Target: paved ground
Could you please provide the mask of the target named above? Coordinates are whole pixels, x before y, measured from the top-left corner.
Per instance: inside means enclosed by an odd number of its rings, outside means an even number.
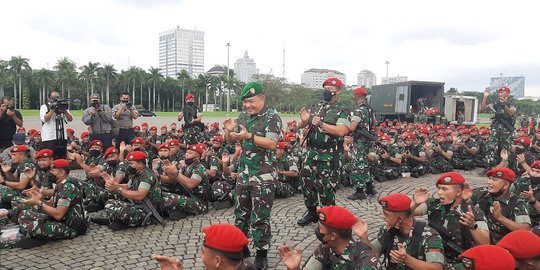
[[[202,243],[200,230],[204,227],[216,223],[233,223],[233,209],[213,210],[206,214],[175,222],[168,222],[165,226],[155,225],[113,233],[105,227],[92,224],[87,235],[78,237],[76,239],[51,242],[46,245],[29,250],[16,249],[0,251],[0,269],[158,269],[158,265],[150,259],[150,254],[162,254],[174,256],[181,259],[184,263],[185,269],[203,269],[202,262],[198,254]],[[280,263],[275,249],[284,242],[293,245],[300,244],[304,251],[304,259],[310,255],[317,243],[314,233],[315,224],[303,228],[296,225],[296,220],[304,214],[305,209],[301,194],[294,197],[276,200],[272,212],[272,222],[273,244],[269,254],[270,269],[285,269]],[[372,238],[381,225],[380,208],[377,202],[377,196],[397,192],[412,194],[416,186],[427,187],[434,191],[434,182],[436,176],[429,174],[419,179],[411,178],[376,184],[380,194],[363,201],[349,201],[345,197],[353,192],[351,188],[342,188],[338,191],[337,204],[346,207],[355,213],[358,217],[367,221],[370,227],[369,231]],[[479,177],[477,171],[463,172],[473,187],[482,186],[486,179]]]

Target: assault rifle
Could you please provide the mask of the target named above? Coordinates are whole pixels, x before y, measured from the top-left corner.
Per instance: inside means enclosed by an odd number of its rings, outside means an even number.
[[[492,104],[490,104],[489,103],[488,108],[495,113],[494,117],[492,119],[502,124],[508,131],[513,132],[514,132],[515,128],[509,123],[507,122],[503,119],[501,114],[496,111]]]

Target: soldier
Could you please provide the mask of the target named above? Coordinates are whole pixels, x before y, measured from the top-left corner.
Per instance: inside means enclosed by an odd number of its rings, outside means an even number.
[[[29,146],[35,150],[36,151],[41,151],[39,150],[43,149],[43,144],[41,135],[41,131],[36,130],[33,135],[33,137],[28,146]]]
[[[169,135],[169,134],[167,130],[167,125],[163,125],[160,129],[160,134],[157,139],[157,141],[161,141],[159,142],[164,143],[170,138]]]
[[[529,216],[531,219],[531,224],[540,225],[540,203],[538,202],[540,199],[540,160],[537,160],[530,165],[530,170],[525,173],[519,178],[514,183],[515,189],[514,194],[518,195],[522,198],[529,203]]]
[[[206,133],[206,140],[209,141],[216,136],[220,135],[219,132],[219,123],[217,122],[215,122],[210,125],[208,130]]]
[[[238,165],[238,178],[236,184],[235,223],[247,236],[250,228],[253,239],[253,244],[257,251],[255,263],[259,269],[268,269],[267,252],[271,242],[270,215],[274,197],[275,187],[273,174],[275,170],[273,166],[275,161],[274,152],[276,148],[278,139],[281,135],[282,122],[276,111],[266,106],[266,98],[263,85],[257,82],[249,82],[242,90],[240,96],[245,110],[241,113],[236,121],[230,118],[224,122],[225,137],[228,142],[238,141],[242,144]]]
[[[386,269],[436,269],[443,270],[444,261],[444,250],[442,240],[438,233],[424,222],[419,220],[414,219],[410,208],[412,201],[407,195],[400,193],[395,193],[379,199],[379,202],[383,208],[382,212],[385,225],[381,226],[377,235],[373,242],[370,242],[367,235],[368,229],[367,223],[363,221],[358,222],[353,228],[353,231],[360,237],[362,241],[370,246],[376,252],[383,255]]]
[[[131,227],[145,225],[149,220],[149,216],[154,215],[151,207],[156,209],[162,198],[161,194],[160,183],[156,178],[152,171],[146,165],[146,161],[147,156],[144,152],[138,151],[133,151],[127,155],[126,160],[129,165],[127,169],[127,176],[129,180],[127,184],[119,184],[111,175],[104,173],[101,174],[105,181],[105,187],[109,192],[116,193],[121,196],[122,200],[109,199],[105,205],[105,212],[107,217],[98,217],[90,219],[94,222],[101,225],[107,225],[112,231],[122,230]]]
[[[513,258],[510,253],[506,250],[500,247],[491,245],[479,245],[481,246],[476,246],[464,252],[460,257],[464,266],[468,270],[491,270],[495,269],[500,270],[515,270],[515,262]]]
[[[500,152],[505,148],[508,152],[511,149],[510,142],[514,132],[516,106],[514,102],[509,99],[510,95],[510,89],[507,87],[503,87],[498,90],[499,99],[493,104],[487,105],[487,99],[489,95],[489,89],[484,90],[484,95],[481,107],[482,111],[486,111],[488,107],[495,112],[495,117],[492,118],[491,133],[486,145],[485,158],[486,156],[486,169],[479,173],[482,175],[500,162]]]
[[[135,126],[133,127],[134,131],[134,136],[136,137],[140,137],[142,135],[141,131],[141,127],[139,126]]]
[[[80,154],[86,157],[89,156],[89,150],[90,146],[89,133],[85,131],[86,132],[82,132],[80,138],[81,136]]]
[[[463,130],[459,139],[454,140],[452,147],[454,154],[452,160],[453,165],[455,169],[471,170],[476,167],[475,158],[478,150],[478,146],[476,142],[472,138],[471,140],[470,130]]]
[[[87,165],[92,165],[97,166],[97,165],[102,163],[103,162],[102,151],[103,147],[103,143],[99,140],[93,140],[89,145],[90,147],[88,151],[89,152],[89,156],[85,159],[84,163]]]
[[[352,235],[352,227],[359,221],[351,212],[344,208],[339,206],[327,206],[318,210],[319,217],[318,226],[315,232],[317,239],[321,242],[315,250],[302,269],[344,269],[375,270],[380,269],[381,265],[377,255],[366,243],[359,241],[354,241]],[[288,270],[300,269],[301,255],[301,251],[299,247],[294,250],[285,244],[278,249],[281,260]]]
[[[130,95],[128,91],[121,93],[120,103],[113,106],[112,111],[112,117],[115,119],[119,129],[118,134],[115,138],[115,144],[118,148],[121,142],[128,143],[135,137],[133,126],[133,120],[137,119],[139,115],[137,109],[131,104],[130,100]],[[143,122],[141,135],[146,136],[147,134],[148,124]]]
[[[375,195],[376,193],[373,183],[373,175],[370,174],[369,163],[367,157],[371,143],[367,137],[363,136],[360,132],[370,132],[374,123],[374,117],[373,110],[366,104],[367,98],[367,91],[361,87],[354,90],[353,100],[357,106],[352,113],[352,117],[350,119],[351,124],[348,129],[352,132],[353,142],[350,153],[351,159],[352,159],[353,169],[350,174],[350,180],[353,186],[356,190],[354,194],[348,196],[347,198],[351,200],[359,200],[366,199],[366,194],[371,195]]]
[[[446,141],[447,133],[442,131],[438,132],[433,143],[429,142],[425,143],[426,154],[428,161],[428,166],[431,173],[435,174],[439,174],[444,172],[453,171],[452,160],[454,153],[452,147],[450,143]]]
[[[286,150],[287,146],[287,142],[278,142],[278,146],[276,150],[276,158],[277,162],[276,167],[276,172],[277,176],[276,187],[275,193],[276,197],[283,198],[294,196],[295,192],[295,186],[293,182],[298,176],[298,171],[299,172],[297,164],[294,159]]]
[[[465,117],[462,111],[458,111],[457,120],[457,124],[459,125],[463,124],[464,120],[465,122]]]
[[[490,135],[490,130],[486,129],[482,129],[479,134],[481,136],[476,141],[478,145],[478,150],[476,155],[475,156],[475,163],[477,167],[480,167],[485,168],[486,164],[485,162],[486,148],[486,144],[488,139]]]
[[[402,167],[402,172],[409,173],[416,178],[426,173],[426,168],[425,164],[427,160],[426,155],[424,149],[422,145],[413,145],[416,139],[416,135],[410,131],[403,136],[404,141],[404,145],[401,149]]]
[[[534,132],[533,138],[531,142],[531,152],[535,157],[535,159],[540,159],[540,128]]]
[[[348,119],[349,111],[347,107],[338,100],[339,94],[342,92],[343,82],[337,78],[328,78],[323,84],[323,101],[311,106],[309,110],[302,108],[300,112],[300,121],[297,127],[302,128],[310,125],[309,129],[302,144],[307,140],[307,152],[304,156],[300,173],[303,188],[304,202],[308,210],[306,215],[296,222],[301,226],[305,226],[318,221],[316,210],[317,206],[326,206],[335,205],[335,191],[337,183],[339,179],[339,171],[334,168],[341,168],[340,161],[340,155],[344,136],[349,132],[350,121]]]
[[[141,125],[141,129],[139,135],[137,136],[133,136],[133,138],[136,137],[141,137],[146,138],[149,134],[149,126],[147,122],[143,122]],[[125,142],[126,143],[128,143],[132,138],[131,139]]]
[[[76,145],[80,145],[80,140],[74,135],[75,131],[73,129],[69,128],[66,129],[67,135],[67,143],[68,145],[72,145],[74,143]]]
[[[425,188],[417,188],[414,197],[412,208],[413,216],[428,215],[429,226],[436,230],[442,238],[445,252],[445,269],[464,269],[457,257],[464,251],[476,245],[489,244],[489,231],[486,218],[482,210],[463,200],[462,195],[465,184],[465,178],[460,174],[456,172],[447,172],[438,177],[436,181],[437,192],[439,199],[432,198]]]
[[[11,164],[1,163],[2,172],[0,175],[0,208],[11,208],[11,203],[15,196],[20,196],[22,191],[29,187],[31,180],[24,172],[30,170],[35,170],[35,164],[31,162],[27,156],[28,147],[24,145],[16,145],[10,149],[11,160]]]
[[[209,199],[210,185],[205,174],[206,170],[200,159],[204,155],[205,144],[189,145],[185,155],[185,161],[178,164],[173,164],[168,160],[163,160],[163,169],[167,176],[166,178],[161,178],[163,182],[169,186],[170,192],[163,192],[163,199],[160,207],[161,211],[168,215],[170,220],[178,220],[184,218],[189,214],[194,215],[207,212]]]
[[[29,248],[44,244],[47,240],[64,239],[69,239],[86,233],[87,225],[82,204],[82,192],[78,180],[68,177],[70,164],[68,160],[62,159],[53,160],[50,171],[56,178],[56,186],[51,200],[47,201],[42,201],[43,195],[39,191],[33,189],[28,192],[29,199],[21,201],[28,206],[37,206],[38,211],[32,210],[24,210],[19,218],[20,230],[27,238],[23,238],[18,245],[23,248]]]
[[[232,206],[232,199],[230,195],[234,185],[226,181],[223,177],[222,157],[225,153],[228,157],[229,150],[222,146],[225,140],[222,136],[216,135],[211,140],[211,148],[207,152],[206,159],[204,162],[206,169],[207,167],[206,173],[209,179],[209,181],[212,187],[212,205],[216,210],[227,208]]]
[[[182,159],[183,161],[186,151],[180,149],[182,145],[185,149],[185,146],[180,144],[179,140],[177,139],[173,139],[168,141],[168,143],[170,151],[169,156],[169,160],[174,164],[178,164]]]
[[[194,95],[190,93],[185,97],[186,105],[178,115],[177,119],[180,123],[180,121],[184,120],[184,123],[182,127],[187,137],[186,144],[194,144],[202,142],[204,139],[203,135],[204,129],[204,124],[202,124],[202,113],[194,102]]]
[[[510,233],[501,239],[497,245],[507,250],[511,253],[514,258],[516,262],[516,269],[523,270],[529,270],[540,269],[540,237],[529,231],[522,230],[518,230]]]
[[[479,188],[474,190],[474,192],[469,191],[464,196],[464,200],[471,196],[471,200],[486,214],[490,233],[490,243],[495,244],[505,235],[511,231],[523,229],[528,231],[531,227],[531,222],[525,201],[519,198],[518,195],[512,195],[509,190],[511,185],[515,179],[515,174],[511,169],[497,167],[487,172],[488,182],[487,188]]]
[[[377,165],[373,166],[374,169],[374,177],[380,182],[399,178],[401,175],[401,162],[402,162],[400,153],[398,151],[397,147],[391,145],[391,139],[389,135],[385,134],[383,136],[379,137],[379,139],[382,145],[376,145],[373,152],[368,155],[368,158],[372,157],[375,161]]]

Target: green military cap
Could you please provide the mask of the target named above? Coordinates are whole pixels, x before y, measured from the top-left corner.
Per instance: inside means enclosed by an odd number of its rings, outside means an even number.
[[[241,95],[240,93],[240,98],[242,101],[247,98],[248,98],[264,93],[264,88],[261,83],[255,82],[249,82],[242,90]]]
[[[90,96],[90,100],[100,100],[100,98],[99,94],[93,94]]]

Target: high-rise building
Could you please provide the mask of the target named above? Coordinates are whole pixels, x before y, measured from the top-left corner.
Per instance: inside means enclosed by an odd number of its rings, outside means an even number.
[[[243,58],[241,58],[237,59],[234,65],[234,76],[239,80],[247,83],[248,82],[252,80],[253,75],[259,74],[259,70],[256,68],[256,64],[254,60],[255,59],[249,58],[247,50],[246,52],[245,50]]]
[[[301,83],[306,86],[310,88],[315,88],[313,89],[321,88],[324,81],[329,78],[335,77],[342,80],[343,84],[346,85],[346,75],[343,73],[335,70],[323,69],[317,69],[313,68],[305,71],[301,76]]]
[[[190,75],[195,76],[204,73],[204,32],[196,30],[183,29],[177,26],[176,28],[159,33],[159,66],[161,74],[168,77],[176,77],[181,70],[186,70]]]
[[[504,77],[500,76],[502,77],[492,77],[490,83],[490,91],[494,92],[495,91],[504,86],[510,88],[511,92],[510,94],[516,98],[519,98],[524,97],[524,93],[525,77],[523,76],[508,77]]]
[[[393,77],[382,77],[381,84],[391,84],[395,83],[406,82],[408,80],[407,76],[397,76]]]
[[[358,79],[357,85],[360,87],[365,87],[370,88],[374,85],[376,85],[376,75],[372,71],[366,70],[362,70],[357,76],[357,81]]]

